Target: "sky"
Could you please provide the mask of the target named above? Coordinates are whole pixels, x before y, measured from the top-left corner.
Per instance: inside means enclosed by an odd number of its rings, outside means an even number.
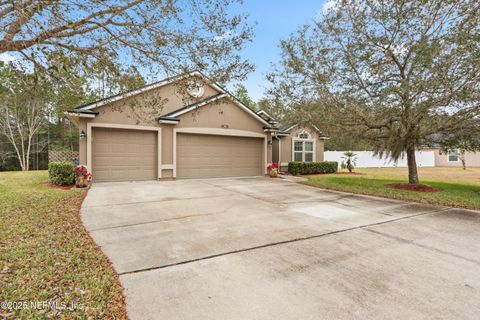
[[[279,43],[281,39],[285,39],[298,28],[307,22],[311,22],[324,7],[325,1],[303,0],[245,0],[239,9],[241,11],[249,14],[249,21],[256,24],[254,27],[254,38],[253,42],[247,44],[245,49],[241,54],[255,65],[256,69],[243,84],[245,85],[252,99],[256,101],[262,97],[266,86],[268,86],[265,76],[271,69],[271,63],[279,60],[280,54]]]

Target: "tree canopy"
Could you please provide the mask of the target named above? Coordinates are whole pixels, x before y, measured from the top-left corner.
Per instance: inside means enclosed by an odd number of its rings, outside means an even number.
[[[234,94],[242,103],[251,108],[255,110],[258,110],[257,105],[249,95],[247,88],[242,84],[240,84],[236,86],[234,93]]]
[[[305,25],[289,38],[281,42],[282,55],[280,64],[268,77],[273,84],[270,93],[280,99],[293,113],[300,113],[328,131],[343,130],[368,140],[378,153],[398,159],[406,153],[409,167],[409,183],[419,183],[416,167],[415,149],[432,142],[455,141],[458,133],[462,133],[462,141],[468,141],[473,146],[479,142],[475,140],[480,113],[480,23],[480,5],[477,1],[463,0],[402,1],[386,0],[370,1],[362,0],[348,1],[330,1],[329,9],[312,24]]]
[[[0,1],[0,54],[12,58],[12,62],[5,64],[0,61],[0,108],[2,112],[0,116],[0,165],[8,169],[15,165],[12,161],[14,156],[23,170],[28,170],[31,153],[48,148],[75,149],[78,142],[78,132],[65,117],[64,112],[77,106],[116,94],[138,88],[146,84],[146,76],[152,81],[189,71],[200,70],[219,83],[242,80],[254,67],[238,53],[254,34],[245,14],[232,13],[231,8],[242,0],[197,0],[175,1],[149,0],[72,0],[66,1],[20,0],[15,1]],[[161,112],[162,98],[157,96],[152,102],[156,107],[134,105],[140,118],[156,116]],[[182,85],[187,87],[190,82],[187,78]],[[180,93],[188,88],[179,88]]]
[[[60,51],[68,58],[77,60],[87,67],[93,64],[101,64],[105,68],[112,68],[116,65],[134,65],[147,69],[151,69],[154,74],[177,74],[186,70],[199,69],[206,72],[220,82],[241,79],[252,70],[252,65],[237,53],[252,36],[252,30],[243,14],[231,14],[229,8],[238,0],[198,0],[176,1],[142,0],[76,0],[64,1],[22,0],[22,1],[0,1],[0,53],[10,53],[19,56],[35,65],[38,72],[53,74],[66,64],[52,65],[48,58],[50,52]]]

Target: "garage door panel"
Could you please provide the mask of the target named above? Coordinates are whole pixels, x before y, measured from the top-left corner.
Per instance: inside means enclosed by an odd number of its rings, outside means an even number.
[[[263,172],[264,138],[255,138],[224,136],[189,134],[178,133],[177,136],[177,177],[184,178],[217,177],[240,176],[249,176],[262,175]]]
[[[107,170],[102,169],[99,169],[95,170],[95,181],[108,181],[109,175],[109,171]]]
[[[157,132],[151,131],[114,129],[110,128],[94,128],[93,133],[93,176],[95,181],[113,181],[136,180],[145,180],[156,179],[157,153],[156,147],[157,143]]]

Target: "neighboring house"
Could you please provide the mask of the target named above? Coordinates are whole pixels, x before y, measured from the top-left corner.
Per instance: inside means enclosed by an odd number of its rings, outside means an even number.
[[[437,147],[435,148],[423,148],[422,151],[433,151],[434,155],[435,166],[445,167],[444,166],[458,167],[462,167],[461,155],[459,149],[448,150],[448,152],[442,151],[442,149]],[[468,167],[480,167],[480,152],[464,152],[465,165]]]
[[[80,163],[87,166],[95,181],[120,181],[158,179],[215,177],[254,176],[264,175],[268,164],[272,163],[272,138],[282,140],[284,151],[291,147],[291,138],[287,138],[290,133],[297,134],[295,129],[277,134],[278,129],[274,120],[257,113],[242,103],[221,87],[199,72],[195,71],[155,83],[136,90],[114,96],[81,106],[67,112],[67,116],[78,126],[80,134],[79,153]],[[315,154],[310,156],[307,150],[301,157],[306,161],[323,159],[323,141],[317,139],[313,131],[307,131],[312,141]],[[286,150],[281,162],[289,162],[293,155]],[[307,141],[303,149],[311,148]]]

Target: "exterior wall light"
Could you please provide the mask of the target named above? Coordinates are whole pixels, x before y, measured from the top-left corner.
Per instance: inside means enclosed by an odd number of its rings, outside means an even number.
[[[86,140],[87,138],[87,134],[82,130],[79,136],[80,140]]]

